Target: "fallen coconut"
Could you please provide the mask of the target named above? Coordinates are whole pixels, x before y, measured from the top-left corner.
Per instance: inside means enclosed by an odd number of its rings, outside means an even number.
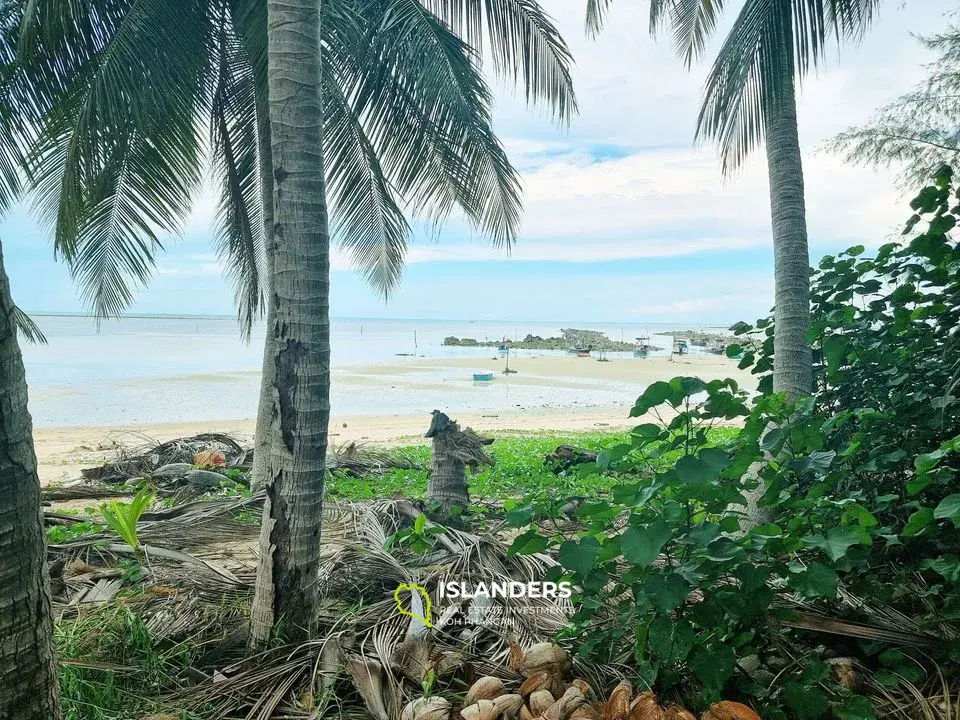
[[[741,703],[733,701],[722,701],[712,705],[708,711],[701,716],[701,720],[762,720],[758,714],[749,707]]]
[[[449,720],[451,712],[451,704],[444,698],[440,696],[432,696],[428,698],[421,697],[415,699],[407,704],[403,709],[401,715],[402,720]]]
[[[520,686],[517,692],[521,695],[525,697],[538,690],[548,690],[552,684],[550,673],[546,671],[539,671],[529,676]]]
[[[544,671],[557,675],[562,676],[570,670],[571,664],[568,653],[562,648],[552,643],[537,643],[524,653],[519,670],[521,674],[527,677],[537,672]]]
[[[498,713],[493,702],[482,698],[475,703],[461,709],[460,714],[464,720],[496,720]]]
[[[663,708],[658,703],[656,696],[653,692],[647,691],[638,695],[632,702],[630,706],[629,716],[630,720],[663,720],[664,714]]]
[[[587,703],[575,709],[570,716],[570,720],[603,720],[602,714],[589,704]]]
[[[604,716],[606,720],[626,720],[630,714],[632,689],[630,683],[626,681],[621,681],[614,689],[611,693],[606,703],[604,711]]]
[[[576,687],[569,687],[560,699],[559,699],[544,712],[542,716],[543,720],[568,720],[574,711],[578,708],[587,704],[581,692]]]
[[[517,716],[524,704],[524,698],[519,694],[505,694],[492,699],[498,714],[506,718],[513,718]]]
[[[571,685],[580,690],[586,699],[596,698],[592,687],[585,681],[579,678],[577,678],[572,681]]]
[[[694,714],[684,708],[677,706],[669,706],[663,713],[663,720],[697,720]]]
[[[530,711],[534,718],[540,717],[544,712],[556,702],[554,696],[547,690],[538,690],[531,693],[527,701]]]
[[[465,697],[464,704],[468,706],[473,704],[482,699],[492,700],[504,693],[504,686],[502,681],[498,678],[491,676],[485,676],[478,679],[468,690]]]

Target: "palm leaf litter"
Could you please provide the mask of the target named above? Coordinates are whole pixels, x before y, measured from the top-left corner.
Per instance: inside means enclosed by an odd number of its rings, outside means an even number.
[[[154,645],[175,649],[191,644],[193,657],[164,691],[171,707],[219,718],[318,718],[330,714],[366,720],[452,720],[521,720],[690,720],[681,696],[655,698],[648,688],[624,686],[628,657],[587,663],[571,651],[552,644],[575,610],[563,597],[441,597],[441,584],[539,582],[558,563],[550,553],[511,554],[512,533],[494,517],[479,529],[437,527],[423,516],[420,502],[399,497],[365,502],[327,501],[323,511],[322,557],[319,572],[322,602],[321,635],[305,645],[285,645],[281,633],[268,652],[246,655],[248,614],[255,576],[262,495],[244,490],[252,453],[225,435],[207,434],[123,452],[117,460],[85,474],[77,489],[120,492],[149,483],[159,500],[135,518],[136,548],[96,521],[86,534],[47,546],[56,615],[61,621],[82,620],[117,605],[138,616]],[[889,641],[922,653],[925,646],[953,636],[952,627],[922,628],[908,617],[841,592],[841,602],[829,609],[798,598],[786,598],[776,620],[785,630],[779,650],[788,663],[831,636]],[[834,681],[870,694],[882,718],[957,720],[956,688],[930,681],[919,688],[905,679],[897,691],[876,683],[855,658],[833,657]],[[388,467],[412,466],[383,450],[350,445],[332,451],[330,466],[368,475]],[[132,674],[137,669],[99,659],[70,658],[67,664],[94,673]],[[711,720],[756,720],[749,707],[725,701],[703,714]],[[415,552],[395,539],[411,528],[428,529],[433,544],[429,552]],[[196,484],[197,471],[217,475],[238,491],[220,495]],[[434,601],[431,609],[418,591],[400,596],[399,588],[418,588]],[[91,623],[86,644],[97,645],[98,625]],[[210,469],[196,468],[196,457],[217,462]],[[179,474],[163,468],[179,464]]]

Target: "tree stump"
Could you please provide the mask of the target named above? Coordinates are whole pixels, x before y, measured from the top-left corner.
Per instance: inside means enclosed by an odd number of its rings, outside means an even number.
[[[467,467],[474,472],[484,465],[494,466],[495,460],[485,451],[484,446],[492,444],[494,439],[479,436],[470,428],[461,430],[456,422],[440,411],[434,409],[430,427],[425,436],[432,440],[431,462],[428,480],[427,503],[442,518],[453,518],[469,505],[469,495],[466,478]]]

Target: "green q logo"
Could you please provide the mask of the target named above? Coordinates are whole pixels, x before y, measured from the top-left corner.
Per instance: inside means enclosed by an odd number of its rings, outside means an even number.
[[[425,588],[419,585],[402,583],[397,588],[394,593],[394,597],[399,614],[406,615],[420,620],[428,627],[433,627],[431,621],[431,601],[428,593]],[[404,591],[410,591],[410,609],[404,608],[401,593]]]

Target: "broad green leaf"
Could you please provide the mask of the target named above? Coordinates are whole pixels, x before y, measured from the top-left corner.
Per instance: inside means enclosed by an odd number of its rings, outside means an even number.
[[[645,528],[637,527],[631,527],[626,530],[621,537],[621,547],[623,555],[627,560],[642,567],[650,565],[655,561],[663,547],[672,535],[670,528],[661,521]]]
[[[677,475],[681,482],[688,483],[705,482],[713,479],[717,476],[709,467],[698,458],[694,456],[684,456],[677,462],[675,467]]]
[[[823,550],[831,560],[836,561],[845,556],[849,547],[860,544],[860,538],[858,534],[847,528],[834,527],[828,530],[826,536],[820,535],[813,535],[802,538],[803,542],[810,546]]]
[[[836,597],[839,578],[834,570],[820,563],[813,563],[804,571],[791,578],[791,584],[806,597],[820,597],[831,598]]]
[[[960,494],[956,494],[945,497],[935,509],[933,515],[937,519],[948,519],[952,521],[955,526],[960,527]]]
[[[558,559],[563,566],[584,576],[588,575],[595,566],[601,551],[600,542],[593,536],[587,536],[578,541],[568,540],[561,543],[558,553]]]
[[[828,710],[828,702],[826,696],[816,687],[799,683],[795,681],[791,681],[786,684],[784,691],[784,698],[787,704],[794,712],[799,720],[815,720],[822,717]]]
[[[736,656],[733,648],[726,645],[719,645],[708,648],[700,648],[690,656],[688,663],[692,670],[703,686],[704,697],[712,702],[720,699],[720,694],[727,682],[734,672],[736,664]]]
[[[924,473],[934,468],[947,453],[942,449],[938,449],[930,453],[921,454],[915,458],[914,463],[915,468],[918,473]]]
[[[658,573],[649,577],[642,587],[644,593],[650,601],[654,608],[664,614],[671,612],[681,605],[690,591],[690,586],[678,573]]]
[[[716,523],[704,522],[692,528],[687,534],[687,540],[696,545],[705,546],[717,538],[721,532],[720,528]]]
[[[532,554],[540,552],[547,548],[549,544],[547,538],[540,535],[533,529],[516,537],[508,551],[508,555],[517,555]]]
[[[933,522],[934,518],[934,510],[928,507],[922,507],[911,514],[901,533],[904,537],[912,537],[917,535]]]

